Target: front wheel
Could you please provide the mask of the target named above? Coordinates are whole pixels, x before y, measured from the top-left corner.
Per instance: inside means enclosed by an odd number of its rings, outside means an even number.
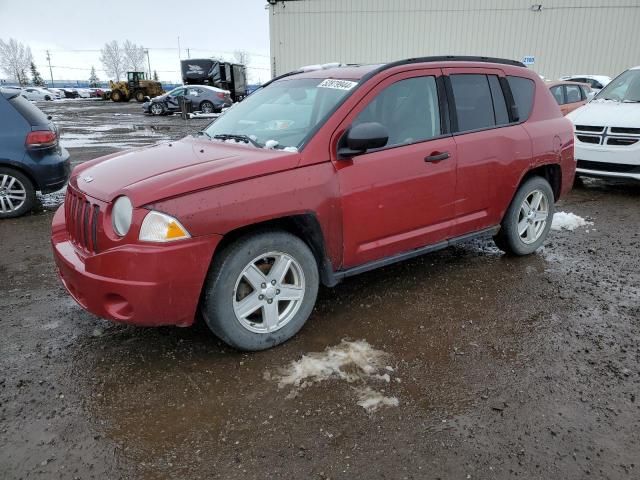
[[[215,258],[205,285],[201,312],[210,329],[226,343],[240,350],[251,351],[263,350],[284,342],[292,337],[303,327],[315,304],[319,283],[317,264],[309,247],[300,238],[285,232],[269,231],[241,238],[221,251]]]
[[[162,104],[158,103],[152,103],[150,107],[150,111],[153,115],[158,116],[163,114],[165,110]]]
[[[140,103],[144,102],[145,97],[145,93],[143,90],[139,90],[135,92],[135,97],[136,101]]]
[[[547,180],[537,176],[529,179],[519,188],[501,223],[501,229],[493,239],[499,248],[507,253],[520,256],[531,254],[537,250],[545,240],[550,230],[554,213],[554,194]]]

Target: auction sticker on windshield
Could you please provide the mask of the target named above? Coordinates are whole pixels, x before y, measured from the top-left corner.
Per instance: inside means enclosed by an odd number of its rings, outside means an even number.
[[[318,86],[320,88],[328,88],[344,90],[350,90],[356,86],[358,82],[348,81],[346,80],[328,79],[323,80]]]

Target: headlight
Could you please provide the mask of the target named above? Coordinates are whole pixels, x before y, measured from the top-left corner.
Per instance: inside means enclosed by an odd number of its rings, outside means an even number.
[[[131,202],[127,196],[120,196],[115,201],[112,212],[112,222],[113,228],[116,234],[121,237],[125,236],[128,232],[131,226],[132,220],[133,207]]]
[[[152,242],[169,242],[189,238],[191,237],[187,230],[182,226],[178,220],[166,214],[155,211],[150,211],[143,220],[138,240]]]

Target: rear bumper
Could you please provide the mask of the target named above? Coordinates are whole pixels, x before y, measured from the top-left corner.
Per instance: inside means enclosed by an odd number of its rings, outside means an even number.
[[[35,150],[27,151],[23,161],[23,166],[26,167],[36,183],[36,188],[43,193],[47,193],[59,190],[66,184],[70,176],[71,170],[70,156],[67,150],[61,146],[52,151],[47,150],[43,151]]]
[[[52,227],[52,243],[54,256],[62,283],[78,304],[95,315],[115,321],[142,326],[157,326],[166,325],[189,326],[194,320],[203,284],[215,249],[222,237],[217,235],[195,238],[171,244],[155,245],[129,244],[96,254],[90,254],[79,249],[71,240],[66,232],[64,207],[60,207],[54,217]]]

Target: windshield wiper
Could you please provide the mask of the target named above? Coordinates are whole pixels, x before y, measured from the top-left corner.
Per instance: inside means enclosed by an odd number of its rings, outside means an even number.
[[[211,137],[215,139],[226,140],[234,140],[246,143],[250,143],[258,148],[262,148],[262,145],[248,136],[240,134],[218,134]]]
[[[623,103],[640,103],[640,100],[623,100]]]

